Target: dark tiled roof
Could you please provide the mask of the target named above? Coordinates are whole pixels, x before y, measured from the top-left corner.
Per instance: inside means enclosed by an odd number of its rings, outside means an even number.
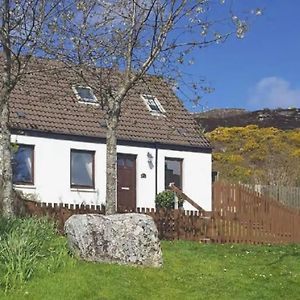
[[[79,103],[72,89],[72,85],[80,83],[77,76],[69,69],[63,68],[58,62],[43,60],[36,60],[30,69],[30,73],[24,77],[14,90],[10,103],[10,125],[12,129],[29,130],[44,132],[91,137],[105,137],[106,129],[103,125],[104,113],[100,106],[90,105]],[[118,139],[130,141],[154,142],[173,145],[198,147],[206,149],[211,148],[208,140],[199,133],[197,125],[193,118],[184,108],[182,104],[174,94],[171,88],[160,78],[153,76],[146,76],[143,81],[139,82],[128,94],[122,105],[122,111],[118,131]],[[155,116],[151,114],[140,96],[145,93],[152,94],[158,98],[166,112],[165,116]],[[111,79],[118,81],[115,77]]]

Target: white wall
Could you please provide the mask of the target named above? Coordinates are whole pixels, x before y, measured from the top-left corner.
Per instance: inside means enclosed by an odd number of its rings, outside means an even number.
[[[12,142],[16,143],[34,145],[34,186],[19,186],[17,187],[25,193],[35,193],[40,200],[44,202],[55,203],[84,204],[93,204],[98,205],[105,202],[105,184],[106,180],[105,175],[105,144],[87,143],[74,141],[17,135],[12,135]],[[70,149],[78,149],[95,151],[95,190],[81,190],[70,188]]]
[[[106,152],[106,148],[104,144],[83,142],[40,137],[17,135],[12,135],[12,143],[26,144],[35,146],[34,160],[34,186],[16,186],[25,193],[35,193],[40,200],[44,202],[54,203],[85,204],[93,204],[97,205],[105,202],[106,178],[105,168]],[[191,198],[206,210],[211,210],[211,154],[182,151],[164,150],[158,149],[158,192],[164,191],[164,161],[165,157],[183,158],[183,191]],[[118,153],[132,154],[137,155],[136,167],[137,199],[137,207],[155,207],[155,148],[124,146],[118,145]],[[95,151],[95,190],[80,190],[70,188],[70,149],[78,149]],[[153,165],[149,164],[148,159],[148,152],[153,156]],[[185,204],[185,209],[194,209],[190,205]],[[141,177],[142,173],[146,174],[146,178]]]

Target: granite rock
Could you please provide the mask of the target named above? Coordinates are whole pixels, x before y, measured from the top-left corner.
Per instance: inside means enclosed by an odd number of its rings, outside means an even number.
[[[117,214],[108,216],[97,214],[73,215],[65,222],[65,232],[67,236],[69,246],[74,255],[84,260],[91,261],[138,265],[157,267],[162,266],[162,254],[158,237],[158,232],[155,223],[151,217],[143,214],[131,213],[125,214]]]

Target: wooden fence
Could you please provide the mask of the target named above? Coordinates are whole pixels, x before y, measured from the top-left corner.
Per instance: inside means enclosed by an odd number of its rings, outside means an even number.
[[[139,208],[138,212],[144,212],[153,217],[155,223],[157,227],[160,239],[171,240],[187,240],[205,242],[209,242],[210,240],[208,234],[211,221],[210,213],[201,211],[200,213],[192,211],[176,210],[169,210],[161,209],[157,211],[153,209],[149,211],[142,209],[141,211]]]
[[[263,196],[276,200],[288,207],[300,209],[300,187],[281,186],[273,185],[249,185],[251,188]]]
[[[205,212],[201,212],[177,210],[170,210],[162,209],[158,210],[146,208],[137,208],[135,212],[146,214],[152,216],[157,227],[160,239],[173,240],[177,239],[201,241],[207,241],[208,239],[207,235],[210,218],[210,213]],[[74,214],[99,213],[104,215],[104,207],[91,205],[81,206],[77,205],[49,204],[25,200],[24,203],[24,207],[25,215],[30,216],[37,216],[39,217],[46,216],[56,221],[59,232],[63,233],[64,224],[68,218]],[[132,210],[127,212],[133,212]]]
[[[191,211],[138,208],[136,212],[144,213],[152,216],[156,224],[161,239],[173,240],[177,239],[219,243],[240,243],[263,244],[300,243],[300,211],[286,207],[277,201],[264,197],[250,189],[239,185],[216,182],[213,188],[213,212],[200,211],[196,212]],[[104,208],[99,206],[86,206],[48,205],[31,201],[25,201],[25,210],[27,215],[33,215],[42,216],[47,215],[57,221],[59,230],[62,232],[65,221],[73,214],[92,213],[104,213]]]
[[[63,233],[63,228],[66,221],[69,217],[75,214],[79,214],[96,213],[104,214],[104,207],[97,205],[98,206],[92,205],[71,205],[59,203],[59,204],[44,203],[26,200],[24,200],[23,203],[24,205],[22,214],[28,216],[36,216],[38,217],[47,216],[51,219],[56,221],[59,232]]]
[[[256,244],[263,243],[277,244],[282,243],[300,243],[300,211],[296,209],[292,209],[287,207],[275,200],[263,196],[249,188],[234,184],[230,184],[219,182],[215,182],[213,190],[213,208],[211,224],[209,235],[213,242],[222,243],[252,243]]]

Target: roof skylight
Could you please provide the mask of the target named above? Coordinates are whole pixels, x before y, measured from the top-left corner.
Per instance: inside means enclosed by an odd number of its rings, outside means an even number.
[[[156,114],[160,114],[165,113],[165,111],[164,109],[157,98],[155,96],[146,94],[142,94],[141,96],[142,98],[145,102],[147,106],[150,111],[151,112]]]
[[[81,101],[87,103],[97,103],[97,99],[93,92],[93,91],[90,87],[84,86],[73,86],[73,88],[74,92],[80,102]]]

